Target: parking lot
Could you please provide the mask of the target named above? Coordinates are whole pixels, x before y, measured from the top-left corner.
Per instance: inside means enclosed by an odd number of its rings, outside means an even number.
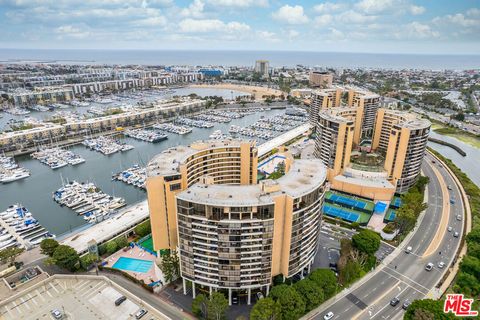
[[[135,314],[141,309],[145,309],[148,313],[141,319],[170,319],[145,304],[141,300],[118,287],[102,277],[84,277],[66,276],[64,277],[52,277],[12,298],[0,304],[0,319],[58,319],[53,316],[52,311],[56,309],[62,314],[61,319],[83,319],[87,320],[108,319],[135,319]],[[115,302],[122,294],[128,298],[120,306],[115,306]]]

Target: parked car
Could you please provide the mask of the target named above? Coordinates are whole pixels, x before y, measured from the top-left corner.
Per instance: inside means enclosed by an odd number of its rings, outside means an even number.
[[[115,302],[115,305],[118,306],[122,304],[127,298],[124,296],[119,297]]]
[[[430,262],[425,266],[425,270],[427,271],[431,271],[433,268],[434,264],[431,262]]]
[[[408,307],[411,303],[408,299],[406,300],[405,301],[402,306],[402,309],[407,310]]]
[[[390,301],[390,305],[393,306],[397,306],[400,301],[397,297],[395,297]]]
[[[260,300],[264,298],[264,296],[262,292],[257,292],[256,294],[257,300]]]
[[[334,317],[334,313],[330,311],[331,312],[327,312],[329,313],[325,314],[323,318],[325,319],[323,320],[329,320],[333,318]]]
[[[239,303],[238,294],[237,292],[233,292],[232,295],[232,304],[236,304],[235,305]]]
[[[148,313],[148,311],[144,309],[140,309],[135,315],[135,317],[137,320],[142,318],[142,317]]]
[[[62,313],[57,309],[55,309],[51,311],[51,315],[56,319],[62,319],[63,317]]]

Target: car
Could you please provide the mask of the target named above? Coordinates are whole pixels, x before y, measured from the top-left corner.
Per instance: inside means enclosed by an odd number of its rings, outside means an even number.
[[[459,237],[459,233],[458,232],[454,232],[453,236],[457,238]]]
[[[323,319],[325,320],[329,320],[333,318],[334,317],[334,313],[330,311],[329,313],[328,311],[328,313],[324,315]]]
[[[432,160],[432,163],[435,164],[437,162],[434,160]]]
[[[461,215],[457,215],[456,218],[456,220],[461,221],[462,219]]]
[[[118,306],[122,304],[127,298],[124,296],[119,297],[115,302],[115,305]]]
[[[405,301],[402,306],[402,309],[407,310],[408,307],[411,303],[408,299],[406,300]]]
[[[237,292],[233,292],[232,295],[232,304],[238,305],[237,304],[239,303],[238,294]]]
[[[431,271],[433,268],[434,264],[430,262],[425,266],[425,270],[427,271]]]
[[[450,204],[455,204],[455,200],[454,199],[450,199]]]
[[[446,264],[442,261],[440,261],[437,265],[439,269],[443,269],[445,265]]]
[[[405,253],[409,254],[412,250],[412,248],[413,247],[409,246],[405,249]]]
[[[262,292],[257,292],[256,294],[257,300],[260,300],[264,298],[264,296]]]
[[[448,232],[450,232],[454,229],[450,226],[447,228]]]
[[[63,317],[62,313],[57,309],[55,309],[51,311],[51,315],[56,319],[62,319]]]
[[[448,190],[452,190],[452,186],[450,185],[448,185],[447,188]]]
[[[148,311],[144,309],[140,309],[135,315],[135,319],[138,319],[136,320],[140,319],[148,313]]]
[[[395,297],[390,301],[390,305],[393,306],[399,305],[397,304],[401,301],[396,297]]]

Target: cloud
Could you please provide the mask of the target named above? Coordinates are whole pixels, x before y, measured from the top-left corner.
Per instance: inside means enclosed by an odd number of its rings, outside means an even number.
[[[261,40],[264,40],[270,42],[280,42],[280,40],[277,36],[276,33],[268,31],[259,31],[258,30],[257,35]]]
[[[414,15],[418,15],[422,14],[426,11],[425,7],[413,5],[411,5],[409,9],[410,9],[410,13]]]
[[[233,22],[225,23],[223,21],[216,19],[183,19],[179,24],[180,31],[184,33],[197,33],[220,32],[225,32],[229,33],[240,32],[245,32],[250,30],[250,27],[246,24],[234,21]]]
[[[463,27],[480,27],[480,18],[475,16],[476,12],[474,11],[469,11],[466,15],[459,13],[451,15],[447,15],[443,17],[437,17],[433,19],[433,22],[438,25],[443,25],[447,24],[451,25],[455,25]]]
[[[329,13],[338,11],[343,9],[346,6],[342,3],[335,3],[329,2],[325,2],[314,6],[313,9],[315,12],[320,13]]]
[[[314,25],[317,27],[323,27],[329,25],[333,22],[333,16],[329,14],[325,14],[323,15],[322,15],[315,17],[314,21]]]
[[[219,6],[220,7],[244,7],[242,8],[258,6],[259,7],[266,7],[269,5],[268,0],[208,0],[208,3],[215,7]]]
[[[336,18],[337,22],[341,23],[362,24],[375,21],[376,17],[377,16],[369,15],[364,15],[355,11],[351,10],[350,10],[337,15]]]
[[[398,1],[396,0],[362,0],[356,4],[355,7],[360,10],[368,14],[376,14],[381,13],[387,11],[391,9],[396,5]]]
[[[440,34],[432,29],[429,25],[420,23],[415,21],[405,25],[402,29],[401,32],[397,32],[396,35],[397,38],[402,39],[406,38],[409,39],[427,39],[438,38]]]
[[[139,20],[133,22],[133,25],[140,26],[148,26],[152,27],[165,26],[167,25],[167,19],[163,16],[158,16],[154,17],[151,17]]]
[[[54,31],[55,33],[59,35],[60,39],[64,37],[76,38],[77,39],[82,39],[87,37],[90,36],[90,32],[84,29],[86,28],[81,28],[70,25],[62,25],[64,26],[57,27]]]
[[[194,0],[187,8],[183,8],[179,14],[185,17],[190,17],[199,18],[203,16],[203,12],[205,4],[202,0]]]
[[[292,6],[288,5],[284,5],[277,11],[272,14],[273,18],[279,21],[289,24],[293,25],[304,24],[309,21],[308,17],[304,14],[304,10],[302,6],[298,5]]]

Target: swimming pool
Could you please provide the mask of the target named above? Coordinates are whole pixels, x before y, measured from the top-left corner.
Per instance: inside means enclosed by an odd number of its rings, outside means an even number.
[[[138,259],[126,257],[120,257],[112,267],[117,269],[135,272],[143,273],[147,273],[151,268],[153,264],[153,261]]]

